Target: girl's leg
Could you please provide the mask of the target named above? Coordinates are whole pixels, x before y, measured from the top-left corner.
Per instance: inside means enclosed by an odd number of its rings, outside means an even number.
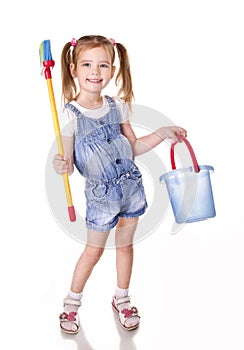
[[[138,222],[138,218],[120,218],[116,230],[116,234],[115,238],[116,242],[116,258],[117,280],[117,287],[115,291],[115,298],[120,299],[128,296],[128,291],[131,278],[133,263],[133,239],[136,228]],[[134,316],[126,321],[125,327],[132,327],[135,325],[139,324],[139,316]],[[130,303],[128,302],[119,305],[118,308],[121,312],[124,309],[130,309],[131,307]]]
[[[86,246],[75,267],[70,291],[66,299],[73,299],[79,301],[81,300],[83,290],[88,279],[91,274],[94,267],[99,260],[103,252],[109,232],[100,232],[88,230],[87,235],[87,242]],[[62,328],[69,331],[76,331],[77,327],[73,322],[62,322]],[[79,306],[68,304],[64,306],[64,312],[69,313],[78,311]]]
[[[138,222],[138,218],[120,218],[116,230],[115,240],[116,242],[116,258],[117,280],[117,286],[122,289],[128,289],[129,287],[131,277],[133,262],[133,239],[136,228]]]
[[[76,293],[82,292],[85,285],[94,267],[99,260],[104,250],[105,245],[109,234],[109,232],[100,232],[88,230],[87,235],[87,243],[85,248],[76,265],[74,272],[71,286],[71,290]]]

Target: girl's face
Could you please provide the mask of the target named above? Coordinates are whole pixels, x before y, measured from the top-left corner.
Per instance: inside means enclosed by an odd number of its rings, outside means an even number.
[[[76,70],[73,63],[70,65],[71,73],[73,77],[78,79],[79,86],[80,88],[80,92],[87,92],[95,94],[100,94],[103,89],[107,86],[109,82],[112,78],[114,74],[115,68],[112,64],[110,54],[102,47],[97,47],[85,51],[81,51],[78,57]]]

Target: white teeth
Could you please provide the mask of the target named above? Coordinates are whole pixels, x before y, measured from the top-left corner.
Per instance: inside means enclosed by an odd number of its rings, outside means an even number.
[[[88,79],[88,81],[95,83],[101,82],[101,80],[95,79]]]

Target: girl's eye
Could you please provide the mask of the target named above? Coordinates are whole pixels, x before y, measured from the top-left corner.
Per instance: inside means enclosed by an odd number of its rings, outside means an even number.
[[[103,68],[108,68],[108,65],[106,64],[101,64],[100,67]]]
[[[90,65],[90,63],[83,63],[82,66],[87,67],[91,66]]]

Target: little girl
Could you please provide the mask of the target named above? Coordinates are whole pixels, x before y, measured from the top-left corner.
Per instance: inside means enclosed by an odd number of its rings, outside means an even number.
[[[141,174],[134,162],[134,157],[150,150],[167,138],[176,142],[181,135],[186,136],[186,132],[183,128],[175,126],[163,127],[155,132],[137,139],[129,122],[129,117],[133,95],[130,67],[127,52],[123,45],[102,36],[91,35],[82,37],[77,40],[73,39],[64,46],[62,53],[62,90],[64,99],[66,103],[59,116],[62,127],[62,136],[65,156],[55,155],[53,162],[55,170],[58,174],[72,174],[75,165],[78,170],[86,179],[85,193],[87,206],[86,210],[87,242],[83,252],[78,261],[74,270],[70,291],[64,300],[64,309],[60,317],[60,327],[63,332],[73,334],[78,333],[80,328],[78,311],[81,301],[84,287],[95,265],[102,255],[110,230],[115,227],[117,285],[112,300],[113,310],[118,313],[120,325],[128,331],[139,327],[140,318],[137,308],[130,305],[129,287],[132,270],[133,258],[133,238],[139,217],[145,212],[147,206]],[[117,97],[102,96],[101,93],[113,77],[115,72],[115,48],[119,59],[119,67],[115,82],[121,86]]]

